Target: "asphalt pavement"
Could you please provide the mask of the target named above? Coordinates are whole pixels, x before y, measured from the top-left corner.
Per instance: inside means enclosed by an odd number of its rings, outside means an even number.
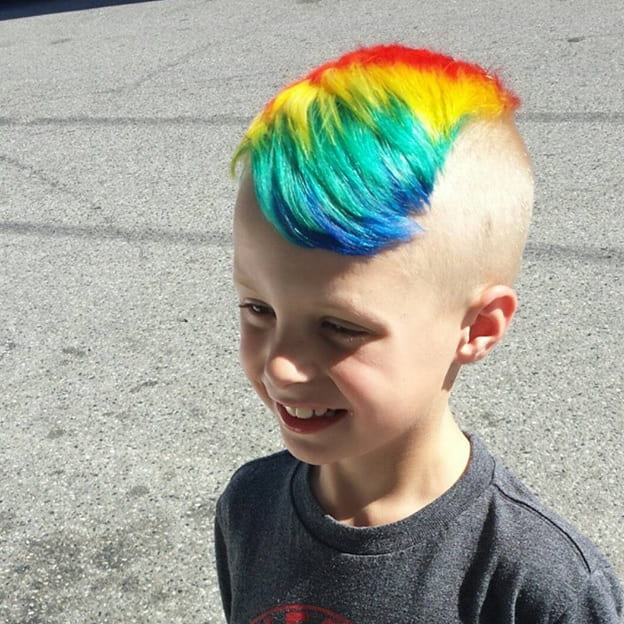
[[[357,45],[394,41],[432,48],[478,62],[498,72],[524,99],[518,122],[535,161],[538,201],[519,288],[521,307],[508,338],[487,361],[462,372],[453,407],[466,430],[477,431],[497,455],[547,502],[596,541],[624,579],[624,219],[622,212],[624,121],[624,17],[619,0],[433,2],[349,0],[174,0],[132,3],[74,1],[0,4],[0,621],[4,624],[164,623],[215,624],[223,621],[213,565],[212,524],[215,501],[233,470],[245,460],[281,448],[275,426],[247,385],[237,363],[237,313],[230,279],[232,206],[237,184],[228,174],[229,157],[251,117],[278,88],[315,65]]]

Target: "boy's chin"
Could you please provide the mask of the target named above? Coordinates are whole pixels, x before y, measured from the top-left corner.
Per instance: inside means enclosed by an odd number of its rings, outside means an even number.
[[[293,436],[283,429],[283,425],[280,425],[281,435],[283,443],[286,449],[294,458],[306,464],[313,466],[320,466],[336,462],[336,458],[332,456],[328,450],[319,445],[303,444],[298,440],[293,440]]]

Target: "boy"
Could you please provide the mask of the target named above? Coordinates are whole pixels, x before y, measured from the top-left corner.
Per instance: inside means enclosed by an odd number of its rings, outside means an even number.
[[[248,463],[235,474],[217,506],[216,547],[220,586],[227,620],[234,623],[450,624],[455,622],[504,623],[617,623],[622,609],[621,591],[611,568],[588,541],[547,510],[489,454],[477,437],[463,434],[448,407],[450,391],[461,366],[482,359],[504,336],[518,304],[513,287],[527,233],[533,194],[529,159],[512,119],[519,100],[481,68],[430,52],[391,45],[357,50],[322,66],[278,94],[252,123],[233,160],[245,162],[234,218],[234,276],[241,307],[241,358],[245,372],[259,396],[276,417],[287,451]]]

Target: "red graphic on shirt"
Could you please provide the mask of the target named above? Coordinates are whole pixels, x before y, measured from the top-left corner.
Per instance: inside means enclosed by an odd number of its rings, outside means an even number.
[[[326,609],[307,605],[301,605],[294,604],[290,605],[284,605],[270,609],[254,619],[250,624],[352,624],[349,620]]]

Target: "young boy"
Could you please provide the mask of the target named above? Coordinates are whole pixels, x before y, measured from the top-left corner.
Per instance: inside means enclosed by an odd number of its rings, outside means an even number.
[[[592,544],[542,505],[492,457],[477,436],[462,433],[449,410],[449,394],[461,366],[482,359],[503,338],[518,302],[512,288],[526,238],[533,196],[530,162],[512,119],[519,100],[481,68],[424,50],[382,46],[355,51],[322,66],[280,92],[253,122],[233,159],[244,164],[234,221],[234,277],[240,300],[243,368],[260,398],[275,415],[288,451],[250,462],[237,471],[217,505],[216,546],[219,580],[227,621],[237,624],[320,623],[365,624],[536,623],[617,623],[622,609],[622,595],[613,571]]]

